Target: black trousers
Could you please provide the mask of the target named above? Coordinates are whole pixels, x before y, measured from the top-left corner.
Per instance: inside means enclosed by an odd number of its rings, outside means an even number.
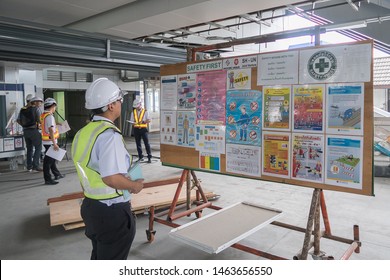
[[[148,157],[148,159],[151,159],[152,158],[151,149],[148,138],[148,132],[147,128],[134,128],[133,132],[134,134],[139,159],[142,159],[143,157],[143,153],[141,143],[141,139],[143,140]]]
[[[60,176],[61,174],[58,169],[56,164],[56,160],[46,155],[45,156],[43,162],[43,167],[44,179],[45,181],[49,181],[52,180],[51,174],[50,171],[52,172],[54,176]],[[47,152],[51,145],[44,145],[45,150],[45,154]]]
[[[126,260],[128,256],[131,246],[135,236],[136,229],[135,218],[132,212],[130,203],[120,203],[109,206],[96,200],[85,198],[81,206],[81,215],[85,224],[85,235],[92,241],[92,247],[91,260]]]
[[[38,130],[37,128],[28,128],[23,131],[26,144],[27,154],[26,156],[27,162],[26,161],[27,166],[26,166],[29,170],[34,168],[38,168],[42,149],[42,138],[41,134]]]

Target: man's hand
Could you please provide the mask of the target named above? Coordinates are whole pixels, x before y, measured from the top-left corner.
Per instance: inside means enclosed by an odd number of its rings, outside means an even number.
[[[126,190],[130,192],[135,194],[140,192],[143,188],[143,185],[144,179],[132,180],[129,177],[122,174],[114,174],[114,175],[103,177],[102,180],[105,184],[115,189]]]
[[[138,193],[143,189],[144,185],[143,186],[144,179],[138,179],[134,181],[133,180],[134,184],[131,189],[131,193],[137,194]]]

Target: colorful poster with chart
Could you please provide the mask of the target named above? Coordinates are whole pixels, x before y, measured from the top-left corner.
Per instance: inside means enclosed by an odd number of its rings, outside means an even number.
[[[283,87],[276,86],[272,87],[263,87],[263,129],[276,130],[290,130],[290,105],[291,87],[289,86]]]
[[[302,132],[304,131],[316,133],[315,132],[321,133],[324,132],[324,99],[325,85],[314,84],[312,85],[297,85],[293,86],[293,122],[293,131],[297,131]]]
[[[218,172],[222,171],[220,169],[220,155],[218,154],[204,152],[200,152],[199,155],[199,165],[200,169],[205,169],[211,171]]]
[[[259,177],[261,176],[261,169],[260,165],[261,161],[261,148],[253,146],[246,145],[230,144],[226,144],[226,171],[232,173],[245,175]]]
[[[262,99],[262,94],[260,91],[250,90],[228,90],[226,100],[226,143],[231,143],[251,145],[261,146],[261,121]]]
[[[251,89],[251,68],[247,68],[245,69],[228,70],[227,72],[227,90],[242,89]]]
[[[326,133],[331,134],[363,135],[364,98],[364,84],[332,84],[327,86],[327,96],[326,129]]]
[[[195,146],[196,150],[203,152],[207,152],[221,154],[225,154],[225,126],[203,125],[196,125],[196,133]]]
[[[197,73],[197,95],[196,104],[197,124],[206,124],[225,125],[225,115],[226,93],[226,70],[221,70],[217,71]]]
[[[176,144],[177,142],[176,137],[177,133],[176,132],[176,111],[161,111],[160,122],[160,127],[161,125],[160,132],[160,138],[161,144],[177,145]]]
[[[294,133],[292,137],[292,148],[293,154],[292,163],[291,178],[299,180],[316,182],[323,183],[324,165],[324,136],[316,134],[300,134]]]
[[[160,100],[161,104],[161,110],[176,110],[177,108],[177,78],[176,74],[171,76],[161,76],[161,96]]]
[[[191,147],[195,147],[195,112],[191,111],[177,111],[177,145],[182,146]]]
[[[325,182],[327,184],[357,189],[362,189],[362,177],[363,155],[363,138],[354,136],[343,137],[339,136],[327,136],[326,141],[326,159]]]
[[[267,132],[263,131],[262,156],[262,174],[267,175],[286,178],[290,177],[290,138],[290,134],[280,133],[276,133]]]
[[[196,74],[187,74],[183,75],[178,75],[177,92],[177,106],[178,110],[195,110],[196,106]]]

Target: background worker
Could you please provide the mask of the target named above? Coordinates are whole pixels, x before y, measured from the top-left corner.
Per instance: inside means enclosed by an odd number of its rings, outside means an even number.
[[[58,184],[57,180],[65,177],[59,171],[56,164],[56,159],[53,158],[47,155],[47,152],[52,145],[55,151],[59,151],[59,147],[57,143],[57,139],[59,138],[59,132],[56,125],[54,114],[57,104],[56,100],[52,98],[47,98],[44,102],[44,112],[40,115],[41,125],[42,142],[45,149],[45,156],[43,162],[43,169],[45,184],[51,185]],[[51,175],[51,171],[54,174],[54,180]]]
[[[26,145],[27,154],[26,155],[26,166],[28,171],[32,172],[33,170],[38,171],[44,171],[39,165],[40,161],[40,157],[42,149],[42,141],[41,134],[39,131],[40,118],[41,112],[39,108],[43,101],[40,97],[33,97],[31,93],[26,98],[27,106],[22,107],[19,114],[17,121],[23,128],[23,133]]]
[[[147,127],[151,120],[149,117],[148,111],[142,107],[142,101],[139,99],[135,99],[133,103],[133,110],[131,116],[130,121],[133,125],[134,130],[133,131],[136,143],[139,161],[142,161],[144,157],[141,144],[141,139],[143,140],[147,154],[148,159],[148,163],[151,163],[152,154],[151,153],[151,148],[149,143],[148,134],[148,129]]]
[[[120,259],[127,259],[136,232],[135,220],[130,205],[131,193],[139,193],[143,187],[143,179],[133,180],[127,175],[132,164],[132,158],[125,146],[121,131],[114,125],[114,121],[120,116],[124,93],[120,90],[116,84],[106,78],[101,78],[94,81],[85,92],[86,103],[85,108],[92,111],[92,120],[75,135],[72,145],[72,156],[85,197],[81,207],[81,215],[85,224],[85,235],[92,241],[92,248],[91,259],[95,260]]]

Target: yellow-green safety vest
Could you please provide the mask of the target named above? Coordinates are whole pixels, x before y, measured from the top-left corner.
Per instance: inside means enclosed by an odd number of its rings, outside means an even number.
[[[112,129],[119,133],[122,133],[115,125],[107,121],[101,120],[103,121],[92,121],[76,133],[72,145],[72,156],[78,175],[82,187],[84,191],[84,195],[89,198],[97,200],[103,200],[115,198],[123,195],[123,191],[115,189],[106,185],[102,180],[100,175],[97,171],[92,169],[88,166],[92,150],[98,136],[108,129]],[[130,154],[130,165],[132,160]]]

